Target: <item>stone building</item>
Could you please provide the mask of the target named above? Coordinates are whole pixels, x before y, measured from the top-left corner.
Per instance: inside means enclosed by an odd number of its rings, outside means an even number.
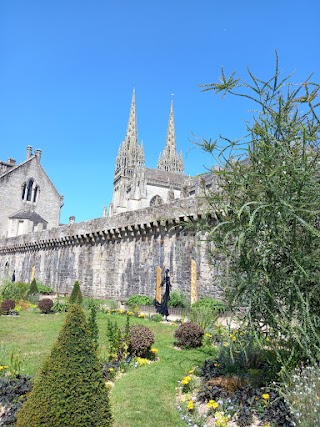
[[[210,244],[201,236],[183,226],[190,221],[196,221],[206,214],[208,207],[202,193],[216,184],[212,173],[190,178],[185,175],[182,154],[177,154],[174,124],[174,108],[171,102],[168,128],[165,147],[160,155],[156,170],[146,167],[143,146],[138,143],[136,116],[136,100],[133,92],[128,125],[124,141],[121,143],[116,160],[112,200],[109,211],[104,213],[103,217],[76,224],[72,216],[68,225],[59,225],[60,210],[63,200],[56,190],[40,164],[41,150],[32,153],[31,147],[27,147],[27,159],[17,166],[13,159],[0,163],[0,198],[3,208],[0,212],[0,280],[9,279],[15,270],[16,280],[28,281],[34,272],[36,278],[61,293],[70,293],[76,279],[81,283],[83,293],[87,296],[122,299],[136,293],[154,296],[158,268],[169,269],[174,290],[179,290],[192,296],[191,284],[196,282],[199,295],[219,296],[218,290],[212,286],[212,276],[219,274],[219,264],[212,268],[209,260]]]
[[[40,162],[41,158],[41,150],[37,150],[32,154],[32,147],[28,145],[27,150],[26,160],[17,165],[15,159],[10,158],[7,162],[0,161],[0,198],[1,202],[0,217],[0,238],[11,237],[44,230],[59,226],[60,216],[60,210],[63,204],[63,196],[60,196],[53,184],[42,167]]]
[[[165,147],[159,157],[157,169],[153,169],[145,167],[145,159],[143,145],[138,143],[136,112],[136,98],[134,89],[133,93],[128,124],[125,139],[120,145],[116,161],[113,185],[113,192],[112,201],[109,208],[109,215],[112,216],[116,214],[171,202],[180,197],[182,189],[186,182],[187,177],[184,174],[184,167],[182,153],[177,154],[174,120],[174,113],[173,102],[171,102],[168,128]]]

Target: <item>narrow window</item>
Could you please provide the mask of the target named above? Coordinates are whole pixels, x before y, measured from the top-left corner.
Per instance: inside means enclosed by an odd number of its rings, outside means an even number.
[[[40,187],[36,186],[34,192],[33,199],[33,203],[35,203],[37,198],[38,192],[38,188]]]
[[[30,179],[28,184],[27,195],[27,201],[31,201],[32,193],[33,181],[34,180]]]
[[[24,200],[26,191],[26,183],[24,183],[22,187],[22,200]]]

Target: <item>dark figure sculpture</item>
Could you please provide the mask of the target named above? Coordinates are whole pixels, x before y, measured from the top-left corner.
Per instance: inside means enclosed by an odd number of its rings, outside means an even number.
[[[15,282],[15,269],[13,272],[11,281],[14,282]]]
[[[169,314],[168,309],[168,305],[170,298],[171,285],[170,280],[169,271],[170,270],[166,269],[164,278],[161,284],[161,288],[165,286],[165,291],[163,295],[162,294],[162,299],[161,303],[155,300],[155,306],[157,313],[158,313],[166,317],[166,319]]]

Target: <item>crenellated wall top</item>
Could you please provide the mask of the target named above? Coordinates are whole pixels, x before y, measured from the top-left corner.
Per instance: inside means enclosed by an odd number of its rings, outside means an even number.
[[[107,217],[99,218],[79,223],[75,223],[61,226],[40,232],[27,234],[0,240],[0,253],[8,253],[18,251],[25,251],[51,247],[102,242],[108,240],[116,240],[128,237],[137,237],[145,235],[153,231],[159,231],[160,229],[181,228],[183,223],[191,219],[197,219],[207,211],[208,207],[204,198],[194,198],[192,199],[179,199],[169,204],[122,213],[111,217]]]

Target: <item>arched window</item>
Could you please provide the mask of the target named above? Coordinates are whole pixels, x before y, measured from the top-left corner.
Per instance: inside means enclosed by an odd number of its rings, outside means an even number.
[[[36,202],[39,188],[40,187],[36,186],[34,192],[33,199],[33,203],[34,203]]]
[[[31,178],[28,183],[27,192],[27,201],[31,201],[32,193],[33,182],[34,182]]]
[[[24,183],[22,187],[22,200],[24,200],[26,191],[26,183]]]
[[[155,195],[155,197],[154,195],[150,201],[150,206],[159,206],[163,204],[163,200],[162,199],[159,195]]]

